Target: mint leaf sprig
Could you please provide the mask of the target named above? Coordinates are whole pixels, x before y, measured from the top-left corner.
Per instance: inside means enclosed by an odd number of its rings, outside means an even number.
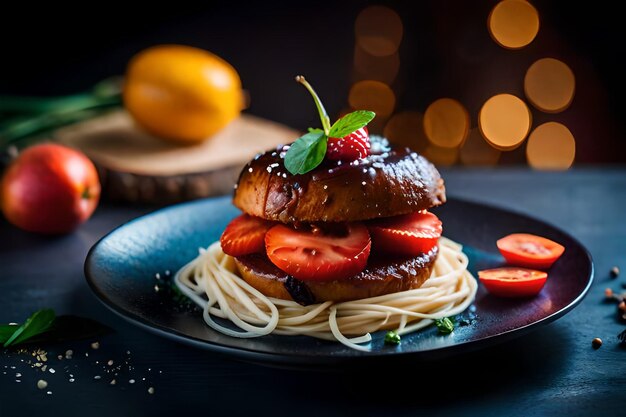
[[[327,146],[327,136],[321,129],[311,129],[311,131],[299,138],[293,143],[285,156],[285,166],[288,171],[293,174],[303,174],[311,170],[320,164],[326,154]]]
[[[375,113],[371,111],[361,110],[357,110],[346,115],[335,122],[330,129],[329,137],[337,138],[341,138],[348,135],[365,126],[375,117]]]
[[[323,129],[309,129],[308,133],[302,136],[295,141],[285,155],[285,167],[292,175],[304,174],[316,168],[323,160],[326,153],[328,138],[342,138],[365,126],[375,117],[375,113],[371,111],[360,110],[350,113],[339,119],[331,126],[329,117],[319,97],[311,86],[304,77],[299,75],[295,79],[308,90],[312,96],[319,114]]]

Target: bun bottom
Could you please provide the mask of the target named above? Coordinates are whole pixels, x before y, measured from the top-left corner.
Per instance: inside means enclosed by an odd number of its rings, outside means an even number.
[[[295,279],[277,267],[263,254],[254,254],[236,257],[235,261],[242,278],[249,284],[266,296],[287,300],[292,300],[304,305],[328,301],[341,302],[368,298],[418,288],[430,277],[439,250],[436,245],[430,252],[409,258],[385,258],[377,257],[369,259],[365,270],[354,276],[346,279],[333,281],[304,281]]]

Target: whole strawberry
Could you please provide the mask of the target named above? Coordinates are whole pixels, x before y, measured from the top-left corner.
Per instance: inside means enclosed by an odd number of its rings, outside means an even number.
[[[341,138],[337,138],[329,137],[328,140],[326,157],[331,160],[352,161],[358,159],[364,158],[370,154],[370,142],[367,127],[362,127],[354,132]]]

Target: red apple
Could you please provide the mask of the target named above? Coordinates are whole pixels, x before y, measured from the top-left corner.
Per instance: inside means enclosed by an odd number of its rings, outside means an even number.
[[[101,190],[97,172],[93,164],[84,154],[70,148],[55,144],[40,144],[26,149],[11,163],[4,175],[1,186],[0,202],[2,210],[9,222],[27,231],[51,234],[65,233],[74,229],[90,217],[98,204]]]

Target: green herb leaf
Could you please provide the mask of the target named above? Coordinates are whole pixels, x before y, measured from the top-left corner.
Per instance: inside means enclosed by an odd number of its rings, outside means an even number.
[[[55,318],[55,312],[51,309],[44,309],[36,312],[27,319],[22,325],[18,327],[8,340],[5,341],[3,346],[6,347],[18,344],[32,337],[40,334],[48,330],[52,324]]]
[[[453,332],[455,327],[454,318],[446,317],[447,318],[437,319],[435,320],[435,324],[438,329],[439,333],[444,334],[449,334]]]
[[[327,136],[320,130],[318,129],[308,133],[297,139],[286,153],[284,163],[287,170],[294,175],[303,174],[312,170],[321,163],[325,155],[327,147]]]
[[[32,315],[23,325],[0,325],[0,345],[9,346],[8,340],[11,346],[28,343],[55,343],[64,341],[91,338],[104,335],[113,332],[111,328],[91,319],[69,315],[65,315],[54,317],[54,312],[49,309],[47,310],[41,310]]]
[[[0,344],[4,344],[13,334],[17,329],[20,326],[16,324],[14,325],[0,325]]]
[[[335,122],[330,129],[329,137],[337,138],[341,138],[367,125],[376,115],[373,111],[359,110],[354,112],[353,112],[346,115]]]
[[[390,344],[399,345],[401,342],[401,336],[395,331],[388,331],[385,336],[384,340],[385,344]]]

